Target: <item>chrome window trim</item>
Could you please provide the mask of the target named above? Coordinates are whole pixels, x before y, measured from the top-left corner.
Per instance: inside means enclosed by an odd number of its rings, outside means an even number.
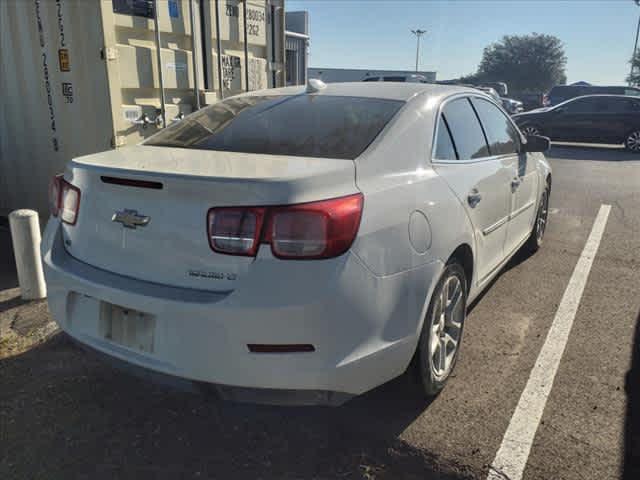
[[[535,201],[530,201],[515,211],[504,217],[488,227],[482,230],[483,235],[486,236],[495,231],[502,226],[509,222],[535,205]]]
[[[529,202],[510,214],[509,217],[509,221],[513,219],[535,205],[536,201],[531,201]]]
[[[440,102],[436,113],[434,127],[430,160],[431,164],[441,165],[454,164],[467,164],[504,159],[521,155],[517,152],[515,153],[496,155],[464,160],[449,160],[437,159],[435,155],[436,151],[436,144],[439,126],[439,122],[444,106],[450,102],[462,98],[468,98],[475,97],[487,101],[497,107],[505,116],[511,124],[520,138],[520,148],[525,142],[523,136],[519,129],[511,117],[505,113],[503,107],[499,105],[489,96],[474,92],[463,92],[450,95]],[[477,117],[482,130],[484,127],[480,119]]]
[[[482,230],[483,236],[487,236],[492,233],[511,220],[511,216],[507,215],[490,226]]]

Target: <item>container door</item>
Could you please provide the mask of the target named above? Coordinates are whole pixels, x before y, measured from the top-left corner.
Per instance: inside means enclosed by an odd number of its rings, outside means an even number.
[[[208,92],[207,103],[212,103],[220,99],[247,91],[258,90],[283,85],[277,78],[278,68],[282,68],[284,52],[282,40],[284,25],[280,19],[282,7],[276,7],[275,3],[262,0],[229,0],[225,2],[210,2],[206,0],[202,2],[203,22],[203,38],[204,50],[210,53],[205,60],[205,82]]]
[[[191,23],[190,0],[167,0],[155,2],[144,0],[106,0],[101,2],[105,41],[104,58],[107,63],[115,134],[113,142],[114,146],[137,143],[158,131],[162,126],[161,95],[160,80],[162,80],[166,100],[165,111],[166,124],[171,124],[192,111],[195,105],[194,82],[194,37],[197,43],[201,34],[197,30],[192,36]],[[160,36],[160,63],[158,59],[154,20],[157,12]],[[200,20],[200,2],[194,0],[193,6],[196,19],[195,26],[199,30]],[[197,55],[196,61],[202,62]]]

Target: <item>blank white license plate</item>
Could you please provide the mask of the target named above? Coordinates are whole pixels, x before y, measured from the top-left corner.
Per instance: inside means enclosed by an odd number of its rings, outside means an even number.
[[[129,348],[149,353],[153,352],[154,343],[155,319],[152,315],[126,308],[104,302],[101,302],[101,328],[104,338],[113,342]]]

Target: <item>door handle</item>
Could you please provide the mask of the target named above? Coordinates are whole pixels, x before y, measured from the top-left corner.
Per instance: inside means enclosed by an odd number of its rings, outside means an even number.
[[[515,191],[521,184],[521,180],[517,177],[512,180],[511,185],[512,192],[516,192]]]
[[[468,203],[471,208],[475,208],[482,198],[482,196],[479,191],[475,188],[471,190],[471,191],[468,195],[467,199]]]

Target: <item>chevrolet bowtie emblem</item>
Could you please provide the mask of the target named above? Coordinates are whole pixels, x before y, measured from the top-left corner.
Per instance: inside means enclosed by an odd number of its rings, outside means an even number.
[[[148,225],[151,219],[149,216],[141,215],[135,210],[125,209],[121,211],[117,211],[112,217],[112,221],[120,223],[127,228],[134,229]]]

